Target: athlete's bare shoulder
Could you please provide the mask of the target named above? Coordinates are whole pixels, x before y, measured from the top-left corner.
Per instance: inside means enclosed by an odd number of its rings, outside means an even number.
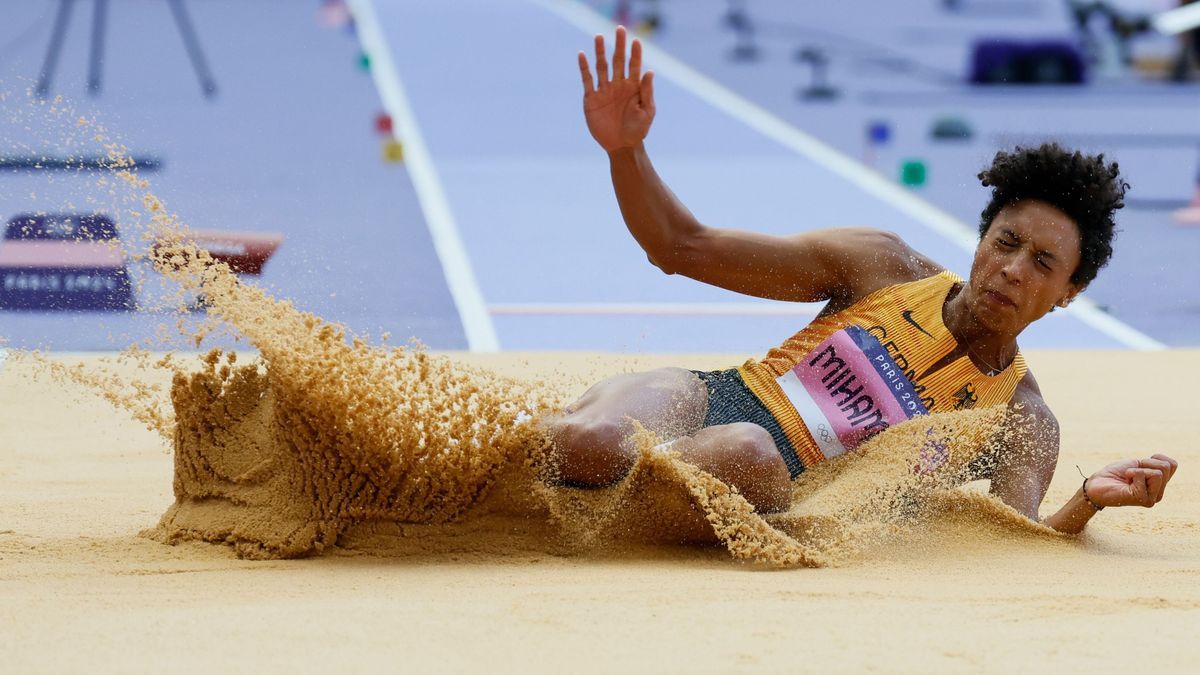
[[[836,251],[846,272],[841,291],[832,295],[822,314],[829,314],[850,306],[859,300],[882,288],[925,278],[940,273],[944,267],[913,248],[898,235],[886,230],[871,228],[842,228],[831,232],[837,233],[836,239],[832,237],[829,246]]]
[[[1039,386],[1031,370],[1027,370],[1025,374],[1016,387],[1010,402],[1010,408],[1017,410],[1026,410],[1030,413],[1053,419],[1053,414],[1044,399]]]

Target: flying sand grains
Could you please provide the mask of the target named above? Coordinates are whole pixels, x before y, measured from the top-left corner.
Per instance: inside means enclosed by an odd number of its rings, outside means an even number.
[[[50,363],[53,374],[90,387],[174,443],[174,503],[146,535],[165,542],[200,540],[230,544],[245,558],[309,556],[363,534],[397,527],[399,549],[416,540],[414,526],[429,532],[458,523],[476,539],[484,537],[469,524],[503,516],[528,524],[536,545],[546,550],[588,552],[636,540],[721,542],[735,558],[781,567],[841,564],[854,559],[877,541],[900,535],[918,519],[965,503],[981,514],[980,497],[950,490],[963,481],[965,468],[1004,423],[1003,409],[923,416],[879,434],[849,456],[812,468],[796,482],[791,509],[763,517],[735,490],[670,453],[652,450],[660,439],[642,429],[635,438],[639,456],[630,476],[611,488],[587,491],[556,487],[547,478],[549,442],[539,428],[539,417],[562,406],[565,392],[546,383],[505,377],[427,353],[423,348],[375,346],[244,281],[189,241],[187,230],[136,174],[124,145],[110,143],[95,124],[87,125],[107,151],[114,183],[133,193],[123,201],[145,216],[142,255],[179,287],[179,298],[202,297],[210,321],[192,329],[196,346],[218,322],[255,346],[260,355],[245,364],[232,352],[211,351],[197,370],[132,349],[124,356],[147,368],[168,368],[174,372],[169,395],[152,384]],[[946,461],[934,471],[916,471],[932,443],[946,452]],[[991,517],[1003,519],[1006,507],[994,507]]]

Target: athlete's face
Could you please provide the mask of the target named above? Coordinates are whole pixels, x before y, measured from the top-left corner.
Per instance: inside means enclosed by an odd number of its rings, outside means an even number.
[[[1024,200],[1003,208],[997,215],[977,248],[970,276],[970,308],[977,321],[993,331],[1016,334],[1056,306],[1065,306],[1081,289],[1069,280],[1080,264],[1081,240],[1078,228],[1072,219],[1056,207],[1039,200]]]

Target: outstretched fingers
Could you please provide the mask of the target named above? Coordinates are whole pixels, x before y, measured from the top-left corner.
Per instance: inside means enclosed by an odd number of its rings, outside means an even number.
[[[640,41],[635,38],[632,43],[629,65],[629,79],[638,82],[640,82],[642,62],[642,46]]]
[[[628,75],[626,74],[628,33],[624,26],[617,26],[615,44],[612,56],[612,68],[610,73],[608,57],[605,50],[604,36],[600,34],[595,35],[594,42],[596,69],[596,78],[593,80],[585,53],[579,53],[579,65],[586,91],[603,90],[610,84],[629,79],[642,86],[643,102],[647,94],[646,88],[651,84],[642,77],[642,46],[639,40],[633,38],[628,57]]]
[[[603,36],[599,34],[595,36],[595,43],[596,65],[598,88],[603,89],[609,84],[608,65],[607,58],[605,53],[604,40]]]
[[[578,62],[580,70],[585,94],[595,91],[594,83],[587,58],[584,52],[580,51],[578,54]]]
[[[618,26],[616,30],[616,36],[612,64],[612,81],[619,82],[625,78],[626,54],[626,42],[627,36],[624,26]]]

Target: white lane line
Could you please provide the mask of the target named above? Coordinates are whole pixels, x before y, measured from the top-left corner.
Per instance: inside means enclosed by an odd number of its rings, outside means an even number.
[[[500,350],[498,338],[438,174],[421,132],[375,10],[373,0],[349,0],[360,42],[369,59],[371,73],[386,111],[393,119],[393,135],[405,145],[405,162],[420,203],[451,294],[454,300],[471,351],[492,352]]]
[[[909,191],[791,124],[705,75],[653,44],[643,41],[643,66],[669,79],[721,111],[787,148],[792,150],[851,182],[953,241],[965,250],[973,251],[975,247],[975,234],[958,219],[916,196]],[[614,23],[576,0],[530,0],[589,33],[607,33],[612,31]]]
[[[754,303],[512,303],[488,305],[492,315],[625,315],[670,316],[791,316],[815,317],[819,310],[819,306],[797,305],[777,305]]]
[[[769,138],[824,167],[943,236],[965,251],[974,252],[977,241],[976,233],[958,219],[842,153],[705,75],[651,43],[643,42],[643,66],[669,79],[711,105]],[[1090,300],[1079,296],[1067,309],[1080,320],[1125,346],[1141,350],[1165,350],[1165,345],[1102,311]],[[554,13],[588,33],[608,33],[614,28],[611,20],[576,0],[529,0],[535,4]]]
[[[1078,295],[1065,311],[1095,329],[1123,344],[1134,349],[1144,351],[1158,351],[1168,349],[1167,345],[1147,335],[1100,309],[1098,305],[1088,298]]]

